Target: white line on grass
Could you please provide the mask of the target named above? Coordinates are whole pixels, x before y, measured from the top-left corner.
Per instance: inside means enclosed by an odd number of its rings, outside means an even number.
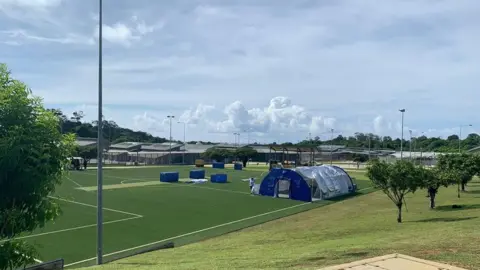
[[[213,190],[217,191],[221,191],[229,193],[234,193],[246,195],[251,195],[251,193],[244,192],[231,190],[223,189],[214,188],[202,186],[196,185],[185,185],[184,187],[196,188],[203,189]]]
[[[119,183],[124,184],[127,182],[131,181],[146,182],[150,182],[147,180],[133,179],[127,179],[129,180],[124,180]]]
[[[264,216],[283,211],[306,205],[311,204],[309,201],[308,203],[304,203],[284,208],[279,209],[261,214],[241,219],[230,222],[217,225],[192,232],[172,237],[164,239],[150,243],[122,250],[106,254],[102,257],[107,257],[121,253],[149,246],[179,238],[199,233],[226,226],[256,218]],[[65,265],[67,267],[97,259],[95,257],[88,259],[84,260]]]
[[[94,208],[98,208],[97,207],[96,205],[89,204],[73,201],[51,196],[47,196],[50,198],[71,203],[85,206]],[[101,209],[113,212],[116,212],[133,216],[138,217],[144,217],[141,215],[132,213],[124,211],[107,208],[104,207]]]
[[[139,178],[129,178],[116,176],[106,175],[103,177],[108,178],[114,178],[126,180],[131,180],[146,181],[146,179],[152,180],[153,179],[160,179],[156,177],[155,178],[153,177],[146,177],[141,179]],[[95,174],[83,173],[85,174],[93,176],[97,175]]]
[[[82,187],[82,185],[81,185],[77,182],[70,178],[71,177],[66,176],[66,180],[67,179],[79,187]]]
[[[91,227],[97,226],[96,222],[95,224],[93,224],[81,226],[65,229],[64,229],[53,231],[42,233],[35,234],[23,236],[24,237],[17,237],[14,239],[23,239],[41,236],[58,233],[70,231],[78,230]],[[133,217],[132,217],[116,220],[105,222],[103,222],[104,225],[109,224],[121,222],[135,219],[142,218],[142,216],[135,216]]]

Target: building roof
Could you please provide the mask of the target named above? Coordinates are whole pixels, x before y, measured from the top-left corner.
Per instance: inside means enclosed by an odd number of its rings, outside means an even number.
[[[97,139],[95,138],[77,137],[76,139],[76,143],[77,145],[82,147],[87,146],[92,146],[97,144]]]
[[[182,144],[172,142],[171,144],[171,148],[170,147],[170,143],[168,142],[165,143],[154,143],[142,144],[141,146],[141,150],[154,151],[169,151],[167,150],[178,148],[184,145]]]
[[[270,145],[270,149],[275,152],[280,152],[278,151],[285,152],[293,152],[291,153],[300,152],[313,152],[317,151],[317,148],[313,146],[312,147],[302,146],[304,147],[296,146],[290,146],[274,145]]]
[[[138,147],[144,143],[136,142],[121,142],[123,143],[119,143],[111,145],[110,148],[124,149],[128,149],[136,147]]]

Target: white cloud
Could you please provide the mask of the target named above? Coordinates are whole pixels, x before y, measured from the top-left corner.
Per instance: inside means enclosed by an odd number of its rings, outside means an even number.
[[[471,0],[351,1],[315,1],[301,5],[295,1],[267,0],[259,4],[253,1],[201,1],[140,1],[117,0],[104,2],[104,102],[117,122],[130,127],[150,129],[152,133],[164,134],[163,122],[166,115],[172,113],[189,122],[189,128],[195,136],[221,138],[217,133],[250,128],[266,138],[297,140],[306,137],[305,133],[320,134],[332,128],[346,136],[356,131],[399,136],[400,128],[398,108],[407,108],[405,126],[416,131],[434,130],[428,134],[442,134],[459,124],[458,119],[478,126],[476,111],[480,94],[475,86],[480,84],[480,55],[478,51],[480,18],[476,12],[480,7],[480,2]],[[95,104],[97,97],[97,46],[90,46],[96,42],[98,2],[81,0],[58,1],[36,0],[0,0],[0,58],[52,106],[67,108],[84,104]]]
[[[62,1],[63,0],[0,0],[0,9],[2,8],[11,7],[30,8],[39,9],[55,7],[60,5]]]

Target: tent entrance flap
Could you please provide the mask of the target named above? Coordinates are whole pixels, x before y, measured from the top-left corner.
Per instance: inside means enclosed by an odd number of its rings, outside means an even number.
[[[290,198],[290,180],[286,179],[280,179],[277,184],[277,197],[282,198]]]

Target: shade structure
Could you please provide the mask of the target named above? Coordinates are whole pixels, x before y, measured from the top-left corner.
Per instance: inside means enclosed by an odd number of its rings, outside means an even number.
[[[277,168],[271,170],[265,177],[260,185],[259,195],[270,196],[308,202],[328,199],[352,193],[356,191],[356,186],[351,178],[346,171],[339,167],[328,165],[319,166],[299,167],[293,169]]]

